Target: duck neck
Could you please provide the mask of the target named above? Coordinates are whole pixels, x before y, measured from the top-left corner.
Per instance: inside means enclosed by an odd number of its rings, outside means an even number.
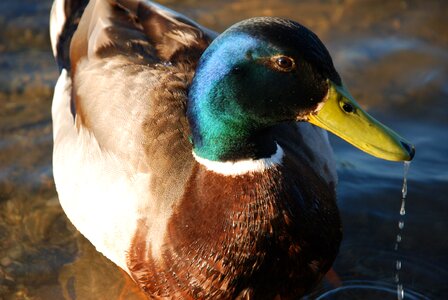
[[[207,92],[203,91],[197,93],[191,89],[188,111],[188,117],[192,133],[193,145],[193,150],[196,155],[202,158],[213,161],[236,161],[248,159],[256,159],[267,158],[273,155],[277,150],[277,146],[271,132],[271,127],[263,124],[246,114],[240,108],[236,99],[229,98],[229,92],[224,96],[218,92],[211,90]]]
[[[260,134],[250,134],[236,130],[233,132],[230,130],[219,130],[215,131],[211,128],[211,133],[208,129],[204,130],[204,127],[198,127],[193,136],[193,141],[194,145],[193,150],[196,156],[212,161],[226,162],[227,161],[238,161],[250,159],[254,160],[268,158],[276,153],[277,147],[269,132],[260,132]],[[219,128],[217,124],[214,124],[215,126]]]

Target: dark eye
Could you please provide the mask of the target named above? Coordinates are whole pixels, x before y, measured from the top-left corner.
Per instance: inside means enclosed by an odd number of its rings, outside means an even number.
[[[348,113],[350,113],[354,111],[354,109],[352,105],[351,104],[345,103],[344,105],[343,103],[343,107],[342,105],[344,111]]]
[[[285,56],[278,56],[274,58],[275,60],[276,67],[281,71],[289,72],[289,71],[293,70],[293,69],[295,65],[294,61],[292,58]]]

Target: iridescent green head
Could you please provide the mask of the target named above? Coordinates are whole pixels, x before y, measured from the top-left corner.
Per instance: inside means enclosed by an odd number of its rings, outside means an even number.
[[[309,121],[311,116],[318,115],[328,101],[345,101],[356,112],[346,112],[342,104],[340,110],[349,117],[361,110],[351,98],[344,94],[340,99],[331,93],[334,89],[346,91],[334,66],[328,51],[316,35],[301,25],[292,21],[276,18],[255,18],[238,23],[227,30],[216,39],[202,55],[189,93],[188,116],[192,131],[195,155],[211,160],[221,161],[268,157],[276,151],[275,141],[269,130],[278,123],[290,121]],[[395,160],[409,159],[411,155],[401,143],[402,139],[385,127],[381,127],[383,135],[390,136],[392,151],[398,155],[393,157],[361,148],[369,153],[383,158]],[[334,132],[330,127],[318,123],[318,125]]]

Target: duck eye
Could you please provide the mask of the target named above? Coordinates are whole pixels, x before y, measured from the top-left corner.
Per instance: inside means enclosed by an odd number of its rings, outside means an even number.
[[[342,107],[345,112],[350,113],[354,111],[354,107],[350,104],[348,103],[344,103]]]
[[[294,61],[292,58],[285,56],[276,56],[278,57],[274,57],[274,60],[277,68],[281,71],[287,72],[292,71],[295,65]]]

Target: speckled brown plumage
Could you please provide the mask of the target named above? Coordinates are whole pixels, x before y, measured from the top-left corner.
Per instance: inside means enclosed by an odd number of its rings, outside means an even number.
[[[278,295],[282,299],[294,299],[306,292],[319,281],[329,268],[336,255],[341,237],[340,221],[335,202],[334,190],[330,188],[305,165],[286,160],[285,167],[270,170],[263,174],[248,175],[243,178],[227,177],[209,172],[196,164],[190,177],[184,194],[170,219],[161,260],[146,259],[149,249],[145,248],[144,232],[137,232],[129,254],[129,264],[135,280],[152,296],[192,299],[228,299],[237,297],[241,293],[250,291],[250,299],[272,299]]]

